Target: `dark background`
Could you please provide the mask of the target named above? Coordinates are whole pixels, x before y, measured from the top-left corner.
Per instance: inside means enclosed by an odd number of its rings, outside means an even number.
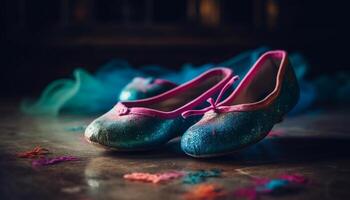
[[[276,0],[0,0],[1,14],[1,56],[0,97],[18,97],[37,94],[50,82],[55,79],[69,77],[74,68],[83,67],[92,72],[112,58],[125,58],[134,66],[149,64],[157,64],[172,68],[179,68],[184,62],[190,62],[198,65],[210,62],[218,62],[231,57],[242,51],[266,45],[276,48],[291,51],[298,51],[304,54],[311,64],[309,78],[324,74],[332,74],[337,71],[349,71],[349,33],[348,29],[350,25],[349,8],[347,1]]]

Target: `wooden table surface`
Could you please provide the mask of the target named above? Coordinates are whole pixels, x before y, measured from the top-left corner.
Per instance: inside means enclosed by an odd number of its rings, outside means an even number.
[[[0,199],[75,199],[82,200],[105,199],[183,199],[185,193],[191,190],[196,186],[183,184],[180,179],[164,184],[155,184],[127,181],[122,178],[124,174],[132,172],[159,172],[173,170],[219,169],[223,170],[222,177],[208,179],[207,183],[213,183],[223,186],[227,192],[251,184],[253,177],[273,177],[282,173],[299,173],[307,177],[311,181],[303,190],[285,195],[273,196],[264,196],[260,199],[303,199],[307,200],[334,199],[350,199],[350,117],[348,113],[349,109],[338,109],[319,111],[287,118],[283,123],[276,125],[273,130],[276,136],[266,138],[257,144],[232,155],[213,159],[194,159],[183,154],[179,148],[178,140],[173,141],[158,150],[138,153],[123,153],[111,152],[94,146],[84,141],[82,127],[86,126],[94,117],[67,116],[55,118],[51,117],[38,117],[26,116],[18,112],[14,103],[1,102],[0,107]],[[38,145],[49,149],[53,156],[70,155],[79,157],[81,161],[67,162],[35,169],[31,165],[31,159],[17,158],[16,153],[29,150]],[[234,196],[228,196],[227,199],[234,199]]]

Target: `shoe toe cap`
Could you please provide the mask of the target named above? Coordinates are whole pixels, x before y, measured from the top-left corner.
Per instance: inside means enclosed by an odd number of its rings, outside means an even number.
[[[169,130],[173,123],[171,120],[161,120],[146,116],[134,115],[130,114],[130,115],[121,116],[116,118],[112,118],[108,116],[103,116],[99,118],[94,121],[86,128],[85,132],[85,136],[90,142],[96,143],[119,150],[124,150],[128,151],[133,150],[143,150],[153,148],[161,144],[166,142],[172,136]]]
[[[181,142],[181,149],[187,154],[194,157],[209,157],[228,154],[236,151],[251,144],[255,143],[263,138],[271,130],[273,123],[262,115],[251,112],[240,113],[226,113],[205,117],[199,122],[188,129],[183,136]]]
[[[214,148],[215,146],[216,140],[215,136],[212,136],[213,132],[210,126],[196,125],[194,125],[186,131],[182,137],[181,142],[181,147],[184,152],[189,155],[195,157],[201,157],[216,151],[215,150]]]
[[[96,119],[98,120],[94,120],[91,124],[90,123],[86,129],[84,134],[85,138],[92,142],[101,144],[106,145],[108,145],[108,134],[107,130],[105,126],[103,126],[103,121],[99,119]]]

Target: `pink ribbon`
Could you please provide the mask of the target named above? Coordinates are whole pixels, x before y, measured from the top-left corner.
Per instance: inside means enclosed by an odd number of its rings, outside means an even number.
[[[211,110],[212,110],[215,112],[219,112],[223,110],[224,108],[225,107],[218,106],[219,102],[221,101],[222,97],[227,90],[228,89],[234,84],[234,82],[238,80],[239,78],[238,76],[234,76],[234,77],[230,79],[222,89],[219,94],[215,102],[214,99],[210,97],[207,101],[210,105],[210,106],[203,109],[197,110],[189,110],[182,113],[182,117],[185,118],[196,115],[203,115],[207,112]]]
[[[60,157],[48,158],[42,158],[37,160],[33,160],[32,162],[32,166],[35,167],[43,166],[47,165],[51,165],[56,164],[61,162],[70,161],[75,161],[80,160],[76,157],[72,156],[58,156]]]

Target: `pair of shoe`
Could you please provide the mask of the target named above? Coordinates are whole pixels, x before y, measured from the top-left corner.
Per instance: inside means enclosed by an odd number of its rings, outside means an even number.
[[[163,93],[150,98],[132,101],[121,101],[107,113],[93,121],[86,129],[85,136],[90,142],[102,145],[116,150],[127,151],[145,150],[159,147],[177,136],[181,136],[181,148],[187,154],[194,157],[208,157],[228,154],[255,143],[264,138],[276,123],[280,122],[285,114],[291,110],[297,102],[299,97],[299,89],[294,71],[288,60],[287,52],[279,50],[267,52],[259,58],[234,90],[230,90],[237,78],[229,68],[213,68],[190,81]],[[206,99],[211,105],[207,106]]]

